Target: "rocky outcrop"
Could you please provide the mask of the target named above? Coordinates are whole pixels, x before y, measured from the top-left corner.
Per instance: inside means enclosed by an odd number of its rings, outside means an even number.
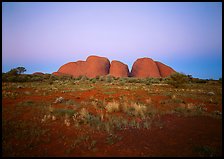
[[[66,76],[70,74],[67,74],[66,74],[58,72],[53,72],[52,74],[56,76]],[[70,75],[70,76],[71,76],[72,75]]]
[[[156,63],[160,72],[161,77],[166,77],[172,74],[173,73],[177,72],[170,67],[160,62],[156,61]]]
[[[86,75],[86,68],[87,70],[86,62],[84,61],[79,61],[75,62],[71,62],[67,63],[60,67],[58,71],[56,71],[60,74],[58,75],[67,74],[74,76],[72,77],[77,77],[81,75]]]
[[[129,70],[127,65],[119,61],[114,60],[111,62],[109,74],[112,76],[117,77],[128,77],[129,75]]]
[[[109,73],[110,63],[108,59],[104,57],[94,56],[89,56],[86,61],[82,61],[72,62],[67,63],[60,67],[58,71],[56,72],[60,73],[56,75],[64,74],[68,74],[74,76],[72,77],[86,76],[90,78],[93,78],[97,76],[101,76],[106,75]]]
[[[93,78],[97,76],[103,76],[109,74],[110,65],[110,61],[106,58],[105,57],[93,56],[89,56],[86,61],[87,65],[86,76],[90,78]]]
[[[160,74],[159,70],[156,63],[150,58],[140,58],[138,59],[134,62],[134,63],[132,67],[131,74],[132,77],[144,78],[149,77],[161,77]]]
[[[58,71],[53,73],[53,74],[57,76],[66,75],[72,75],[73,77],[86,76],[90,78],[93,78],[97,76],[104,76],[110,74],[111,76],[118,77],[128,77],[128,76],[140,78],[153,77],[157,78],[160,77],[166,77],[175,72],[172,68],[160,62],[154,61],[150,58],[143,58],[137,59],[134,63],[132,67],[131,73],[129,73],[129,70],[127,65],[119,61],[113,60],[110,65],[110,61],[106,58],[104,57],[94,56],[90,56],[84,61],[70,62],[65,64],[58,69]]]
[[[40,72],[37,72],[33,73],[33,75],[44,75],[44,73]]]

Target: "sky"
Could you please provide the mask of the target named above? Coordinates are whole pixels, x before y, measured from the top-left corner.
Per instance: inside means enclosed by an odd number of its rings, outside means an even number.
[[[80,60],[84,60],[91,55],[96,55],[106,57],[111,61],[116,60],[120,61],[128,65],[130,72],[134,62],[139,58],[148,57],[161,62],[171,67],[178,72],[184,73],[192,76],[196,78],[209,79],[219,79],[222,75],[222,2],[64,2],[2,2],[2,72],[8,72],[10,69],[22,66],[26,68],[28,74],[35,72],[51,73],[57,71],[63,64]]]

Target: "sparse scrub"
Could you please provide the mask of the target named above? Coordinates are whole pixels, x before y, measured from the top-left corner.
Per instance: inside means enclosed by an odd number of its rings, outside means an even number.
[[[175,87],[176,88],[181,87],[187,83],[189,82],[189,77],[181,73],[175,73],[166,78],[168,79],[167,82],[169,84]]]
[[[201,145],[203,146],[194,146],[193,148],[193,152],[197,152],[195,153],[199,154],[200,157],[206,157],[204,156],[211,157],[215,157],[216,151],[215,153],[215,149],[209,146]]]
[[[149,129],[151,125],[151,123],[147,121],[146,120],[143,124],[143,128]]]
[[[147,107],[143,105],[135,103],[131,103],[131,104],[128,108],[128,112],[126,112],[130,115],[134,116],[138,116],[142,118],[145,118],[145,113],[147,109]]]
[[[58,116],[65,116],[66,114],[70,117],[74,114],[75,110],[71,109],[68,109],[58,108],[53,110],[53,114],[57,115]]]
[[[123,137],[120,137],[116,135],[110,134],[106,139],[106,143],[111,145],[123,139],[121,138]]]
[[[111,83],[113,81],[113,77],[109,75],[107,75],[106,78],[106,82]]]
[[[108,111],[106,112],[112,113],[110,112],[115,112],[119,111],[119,103],[114,101],[112,102],[107,103],[106,107],[104,108]]]

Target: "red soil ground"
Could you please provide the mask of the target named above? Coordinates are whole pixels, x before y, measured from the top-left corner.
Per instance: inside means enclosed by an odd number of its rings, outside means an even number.
[[[38,110],[33,107],[23,107],[22,114],[16,114],[16,110],[20,109],[15,105],[19,103],[30,100],[34,102],[40,102],[42,101],[52,103],[57,97],[62,96],[66,99],[71,99],[79,103],[79,102],[87,100],[93,97],[101,100],[106,99],[111,96],[116,100],[122,95],[124,95],[129,99],[134,99],[142,101],[146,100],[148,96],[147,92],[141,90],[137,90],[130,93],[130,91],[122,89],[118,90],[114,89],[109,89],[110,92],[116,92],[113,94],[104,94],[99,86],[98,88],[91,90],[76,92],[75,94],[71,92],[63,93],[56,92],[46,96],[36,95],[32,95],[33,89],[23,88],[15,90],[20,93],[23,92],[30,91],[31,95],[20,98],[13,99],[7,98],[3,98],[2,103],[2,107],[3,111],[2,116],[3,120],[12,122],[20,120],[33,122],[38,127],[48,131],[47,136],[41,136],[41,142],[37,143],[32,149],[22,148],[29,141],[25,140],[19,140],[13,137],[8,140],[7,144],[11,145],[14,153],[3,150],[3,156],[85,156],[203,156],[202,152],[197,151],[197,147],[204,146],[208,146],[214,148],[214,156],[222,156],[222,123],[220,119],[216,119],[208,116],[191,116],[186,117],[175,114],[158,115],[153,120],[153,124],[150,129],[135,129],[131,128],[124,130],[118,130],[114,131],[114,135],[121,139],[114,139],[115,143],[111,145],[105,142],[109,135],[103,131],[97,131],[87,125],[77,128],[74,126],[66,127],[61,119],[42,124],[40,121],[40,115],[38,115]],[[151,97],[152,101],[158,108],[165,109],[158,103],[162,100],[170,99],[167,96],[155,95]],[[70,147],[79,136],[90,137],[75,147]],[[72,108],[62,104],[53,104],[52,106],[56,108]],[[95,149],[88,149],[92,141],[96,141]],[[208,112],[215,108],[212,104],[207,104]],[[186,102],[199,102],[196,100],[185,98]],[[221,105],[219,105],[217,109],[221,110]],[[35,143],[35,139],[32,140],[31,143]]]

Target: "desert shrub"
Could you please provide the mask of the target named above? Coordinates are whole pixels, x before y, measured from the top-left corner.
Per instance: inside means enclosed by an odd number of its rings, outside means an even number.
[[[80,122],[85,124],[90,123],[91,124],[91,122],[94,122],[97,120],[97,121],[101,119],[95,118],[95,116],[88,112],[86,108],[82,108],[79,112],[78,115],[79,113],[79,120]],[[93,123],[92,124],[95,125]]]
[[[191,82],[196,83],[206,83],[208,81],[201,79],[197,78],[193,78],[192,77]]]
[[[106,106],[105,108],[107,111],[108,112],[114,112],[119,111],[119,103],[114,101],[113,102],[109,102]]]
[[[49,80],[56,81],[54,80],[59,80],[59,76],[56,76],[52,74],[52,76],[51,74]]]
[[[96,83],[97,79],[95,78],[93,78],[89,80],[93,83]]]
[[[45,80],[48,80],[50,78],[51,74],[46,74],[42,75]]]
[[[9,72],[5,73],[10,76],[14,76],[18,74],[18,70],[14,68],[15,69],[11,69]]]
[[[125,85],[125,81],[120,81],[120,85],[123,86]]]
[[[90,114],[89,113],[86,109],[87,108],[82,108],[79,113],[82,118],[88,118],[86,117]]]
[[[71,109],[68,109],[58,108],[53,110],[53,114],[55,114],[61,116],[65,116],[66,115],[70,117],[75,113],[75,110]]]
[[[171,75],[168,77],[168,79],[167,83],[177,88],[180,87],[181,87],[185,84],[189,82],[189,78],[185,75],[181,73],[175,73]]]
[[[145,82],[142,82],[148,85],[157,83],[161,83],[159,82],[163,79],[161,78],[147,78],[146,77]]]
[[[30,78],[28,76],[24,75],[21,75],[17,76],[17,82],[26,82],[30,81]]]
[[[183,107],[177,107],[173,110],[176,112],[181,113],[185,113],[189,110]]]
[[[6,82],[16,82],[16,76],[12,76],[4,75],[2,78],[3,81]]]
[[[99,81],[105,81],[105,76],[100,76],[99,79]]]
[[[206,157],[204,156],[211,157],[215,157],[216,155],[216,150],[212,147],[205,145],[195,145],[193,148],[193,152],[197,153],[200,157]]]
[[[119,80],[121,78],[119,77],[114,77],[114,80]]]
[[[143,119],[145,116],[145,114],[147,110],[147,107],[143,105],[135,103],[131,103],[131,105],[129,106],[127,111],[126,111],[129,115],[142,117]]]
[[[44,78],[42,76],[38,75],[33,75],[30,79],[30,81],[33,81],[31,82],[36,81],[43,81]]]
[[[128,77],[127,82],[132,83],[136,83],[136,78],[132,77],[133,78],[129,78]]]
[[[120,85],[125,85],[125,83],[127,83],[129,79],[126,77],[122,77],[118,79],[120,80],[119,81]]]
[[[6,75],[7,76],[3,77],[3,81],[10,82],[26,82],[30,81],[28,77],[29,76],[23,75],[10,76]]]
[[[98,75],[94,78],[97,80],[99,80],[100,76]]]
[[[88,79],[88,77],[84,76],[83,76],[82,75],[80,80],[83,81],[89,80]]]
[[[60,81],[61,80],[64,81],[73,79],[74,78],[70,75],[63,75],[58,77]]]
[[[113,81],[113,77],[111,75],[107,75],[106,78],[106,82],[111,83]]]

